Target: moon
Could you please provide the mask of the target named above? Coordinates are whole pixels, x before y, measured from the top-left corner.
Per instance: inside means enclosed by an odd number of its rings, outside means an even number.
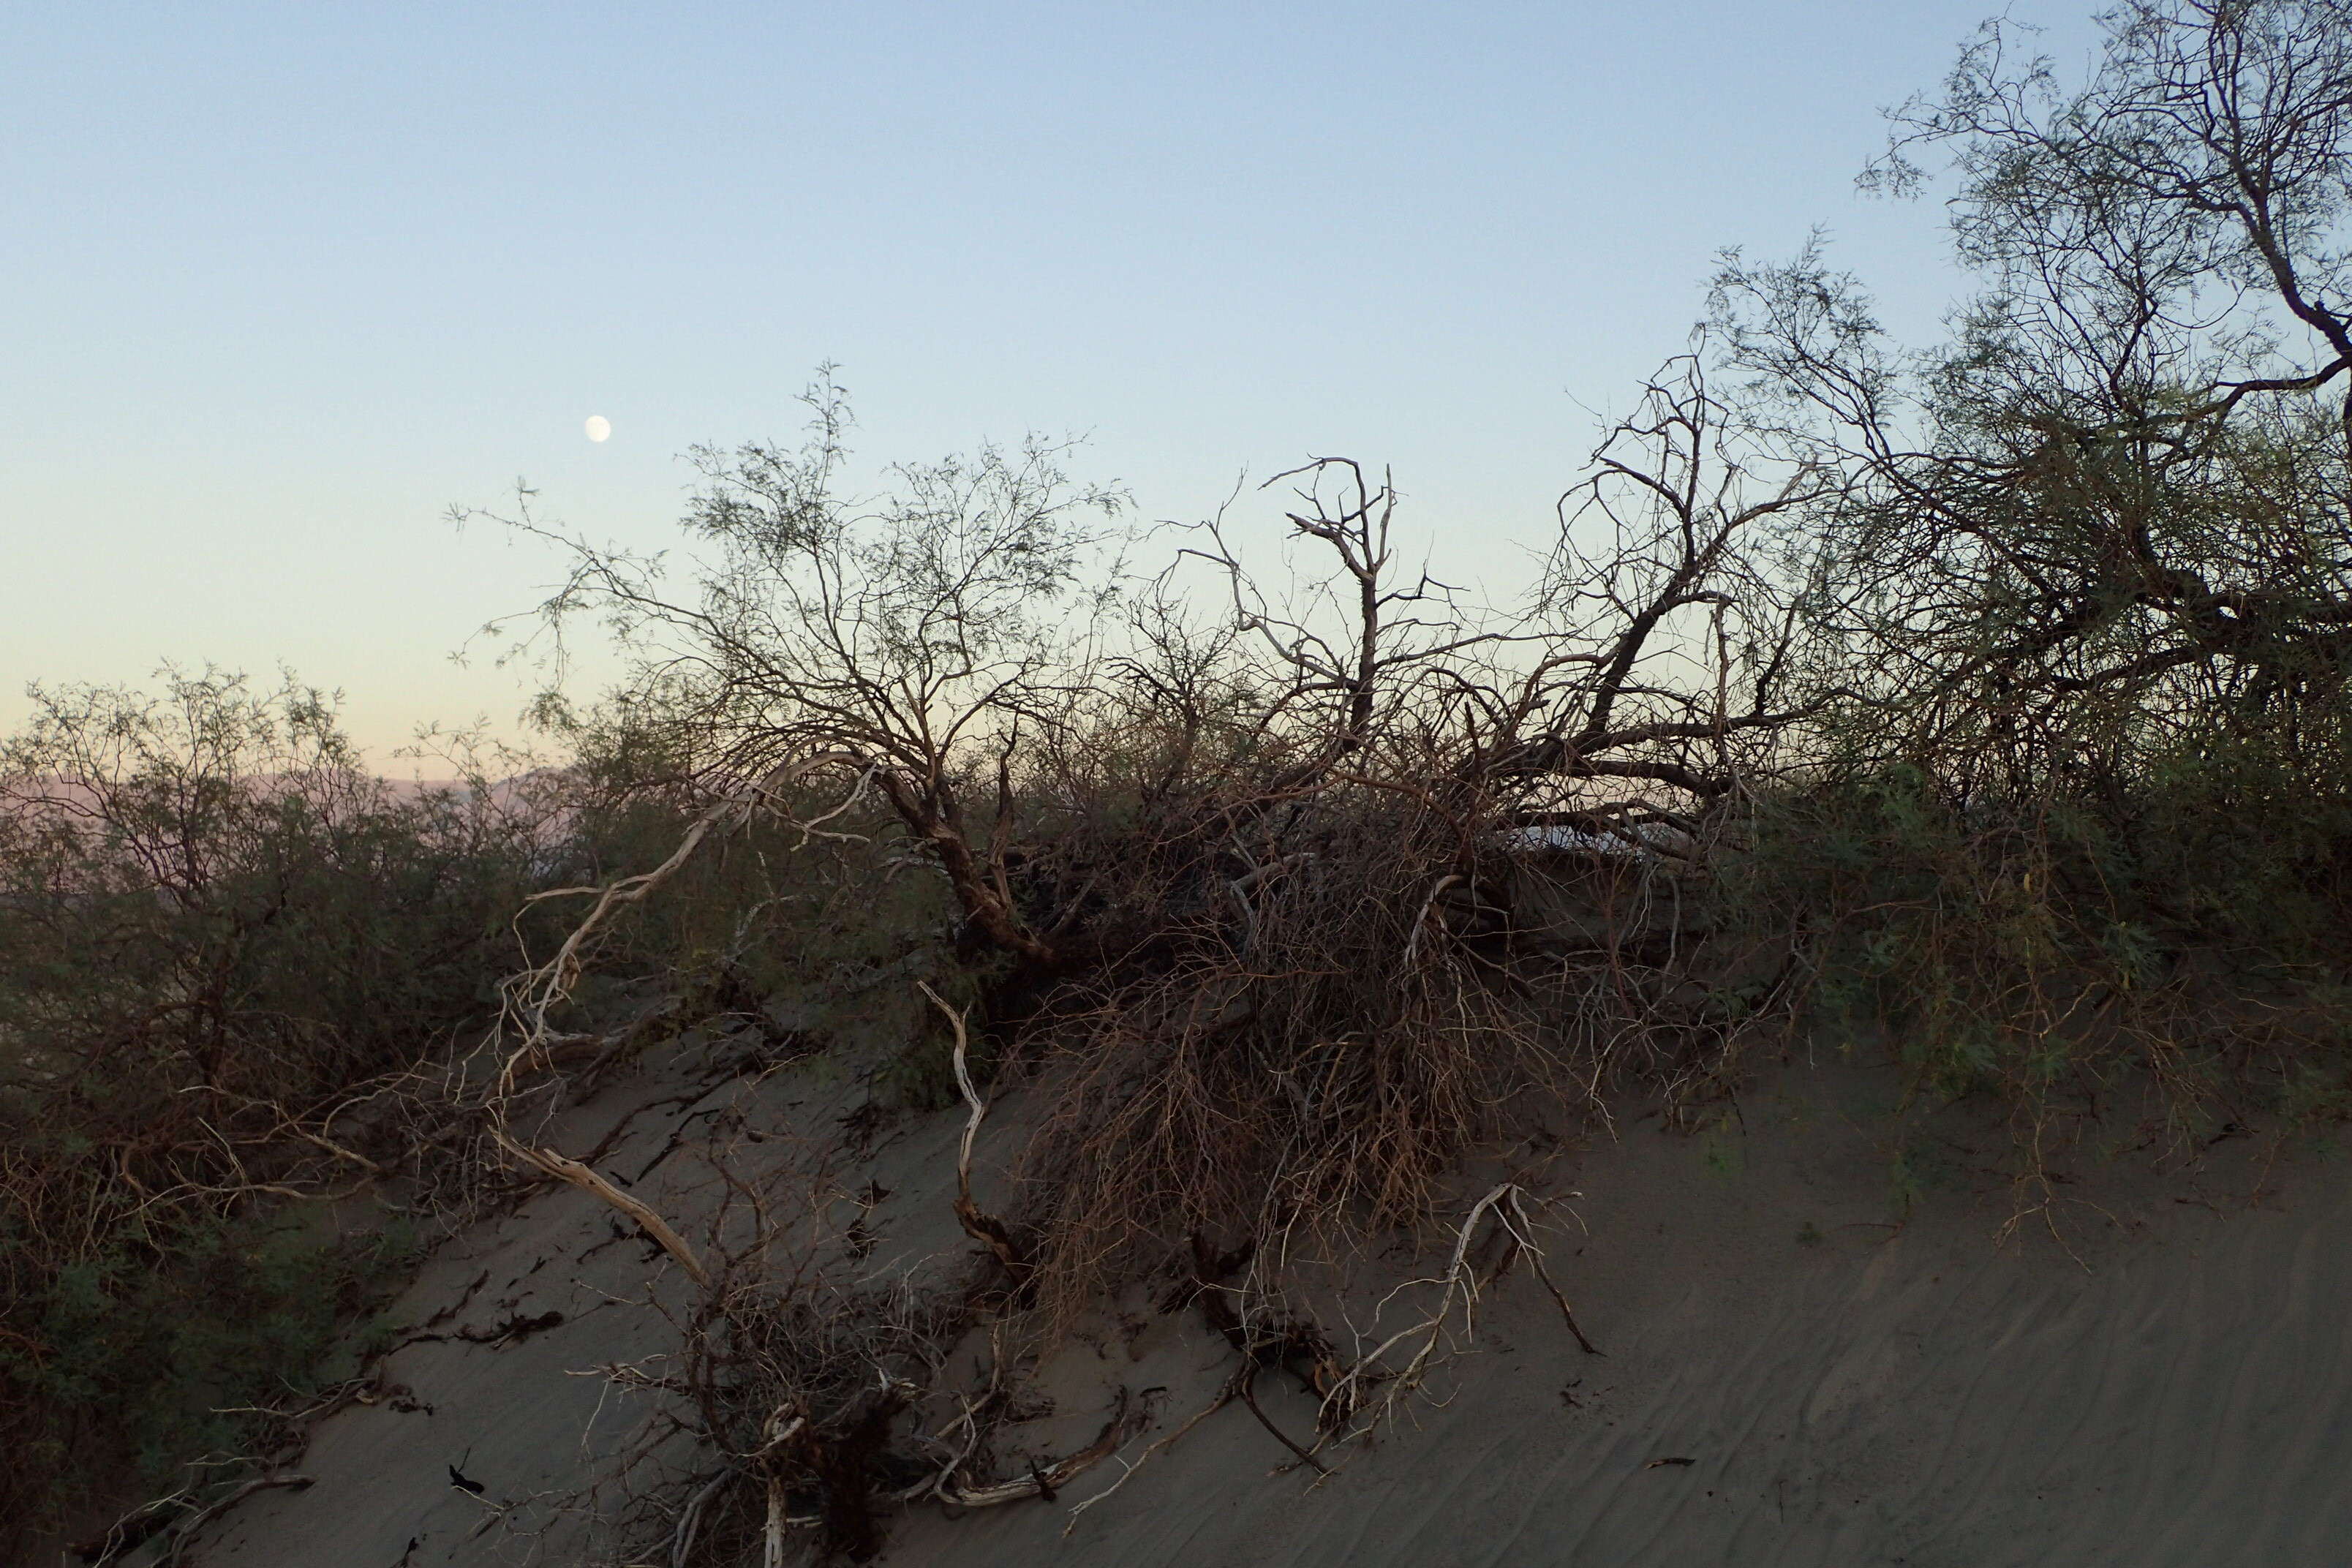
[[[606,441],[612,434],[612,426],[610,421],[603,416],[591,416],[585,422],[584,428],[587,437],[593,442],[601,443]]]

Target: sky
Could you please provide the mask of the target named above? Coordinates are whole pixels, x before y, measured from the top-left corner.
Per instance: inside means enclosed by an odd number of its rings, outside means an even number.
[[[497,507],[527,479],[543,513],[598,538],[656,550],[676,541],[691,446],[795,437],[812,370],[832,361],[855,400],[861,461],[921,460],[1033,431],[1084,436],[1076,473],[1129,488],[1141,520],[1203,517],[1249,475],[1336,453],[1389,465],[1442,572],[1507,590],[1591,449],[1598,416],[1627,407],[1639,376],[1684,346],[1718,248],[1780,258],[1825,225],[1838,261],[1871,279],[1895,330],[1925,337],[1958,290],[1937,205],[1862,197],[1853,176],[1885,141],[1879,109],[1938,82],[1988,0],[1809,0],[1808,5],[770,4],[753,5],[14,5],[0,15],[0,731],[23,722],[26,682],[144,682],[164,660],[297,674],[345,693],[349,728],[383,765],[419,722],[514,724],[528,678],[462,648],[486,619],[528,608],[557,563],[492,527],[452,528],[449,506]],[[2083,4],[2012,3],[2063,63],[2084,58],[2095,37]],[[1276,498],[1244,498],[1239,526],[1272,537]]]

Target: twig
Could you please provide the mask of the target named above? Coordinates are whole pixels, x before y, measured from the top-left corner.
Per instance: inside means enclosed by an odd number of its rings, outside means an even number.
[[[1594,1355],[1605,1355],[1586,1336],[1576,1322],[1569,1301],[1549,1274],[1540,1249],[1532,1244],[1532,1225],[1524,1209],[1521,1192],[1514,1186],[1507,1201],[1520,1226],[1513,1230],[1513,1239],[1527,1256],[1535,1273],[1552,1296],[1562,1313],[1567,1327],[1584,1352]]]
[[[1392,1334],[1362,1357],[1324,1395],[1322,1427],[1335,1427],[1335,1415],[1359,1408],[1360,1386],[1391,1350],[1418,1339],[1407,1364],[1388,1382],[1380,1408],[1391,1411],[1400,1396],[1421,1385],[1459,1300],[1466,1321],[1475,1312],[1480,1286],[1467,1258],[1480,1220],[1492,1212],[1529,1261],[1560,1309],[1570,1332],[1586,1353],[1601,1354],[1578,1327],[1566,1299],[1545,1270],[1517,1183],[1507,1182],[1497,1184],[1476,1203],[1458,1228],[1446,1272],[1436,1281],[1444,1286],[1436,1307],[1423,1319]]]
[[[1106,1500],[1122,1487],[1157,1453],[1171,1446],[1213,1415],[1233,1401],[1237,1392],[1230,1379],[1214,1399],[1175,1431],[1148,1446],[1133,1463],[1128,1466],[1118,1479],[1103,1490],[1074,1505],[1063,1533],[1066,1539],[1074,1528],[1078,1516],[1094,1505]]]
[[[169,1516],[173,1509],[191,1509],[194,1500],[184,1490],[150,1502],[122,1517],[93,1543],[74,1549],[94,1568],[109,1568],[162,1531],[170,1531],[173,1542],[163,1563],[175,1563],[190,1536],[251,1495],[268,1489],[304,1489],[313,1484],[313,1477],[291,1473],[249,1479],[221,1498],[175,1521]]]

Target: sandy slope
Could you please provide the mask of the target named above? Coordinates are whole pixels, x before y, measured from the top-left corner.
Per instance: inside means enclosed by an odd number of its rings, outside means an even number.
[[[1215,1415],[1072,1527],[1067,1506],[1109,1482],[1107,1467],[1057,1498],[951,1520],[919,1512],[899,1525],[888,1561],[903,1564],[1399,1564],[1769,1565],[2340,1564],[2352,1560],[2352,1166],[2324,1148],[2271,1156],[2252,1139],[2221,1144],[2195,1169],[2151,1175],[2146,1153],[2070,1160],[2058,1244],[2038,1220],[1996,1246],[2010,1198],[1994,1175],[2001,1131],[1957,1116],[1909,1163],[1917,1201],[1897,1230],[1874,1074],[1793,1068],[1744,1102],[1743,1123],[1691,1138],[1642,1121],[1551,1171],[1590,1230],[1558,1239],[1553,1258],[1604,1359],[1581,1355],[1538,1290],[1516,1279],[1496,1289],[1478,1344],[1441,1380],[1444,1400],[1321,1483],[1268,1473],[1286,1454],[1240,1410]],[[197,1558],[218,1568],[586,1562],[599,1542],[575,1494],[640,1415],[584,1370],[662,1351],[669,1331],[642,1300],[661,1266],[584,1195],[552,1189],[437,1258],[405,1304],[415,1321],[478,1332],[553,1310],[565,1321],[503,1344],[434,1340],[399,1351],[387,1371],[424,1409],[351,1408],[321,1424],[305,1464],[311,1489],[258,1497],[214,1531]],[[1190,1321],[1161,1319],[1073,1352],[1048,1373],[1059,1412],[1034,1434],[1042,1451],[1093,1428],[1115,1387],[1160,1386],[1158,1435],[1192,1413],[1225,1372],[1223,1350]],[[644,1110],[604,1168],[628,1176],[731,1098],[754,1127],[827,1126],[849,1090],[789,1076],[677,1101],[680,1067],[606,1095],[550,1135],[580,1151],[633,1107]],[[955,1117],[908,1125],[873,1156],[886,1186],[877,1262],[918,1259],[957,1245],[944,1212]],[[708,1194],[683,1143],[635,1188],[687,1219]],[[449,1462],[486,1483],[494,1509],[448,1487]],[[1268,1410],[1304,1432],[1310,1407],[1286,1393]]]
[[[1573,1264],[1583,1321],[1609,1357],[1591,1363],[1564,1342],[1529,1291],[1510,1295],[1444,1408],[1315,1489],[1265,1478],[1273,1441],[1239,1418],[1197,1434],[1077,1525],[1064,1550],[1073,1561],[1158,1563],[1637,1564],[2279,1564],[2352,1562],[2352,1167],[2301,1161],[2279,1205],[2222,1218],[2146,1184],[2118,1226],[2075,1209],[2085,1269],[2042,1236],[1997,1252],[1987,1236],[1999,1206],[1953,1194],[1935,1200],[1899,1234],[1843,1223],[1885,1217],[1885,1188],[1857,1142],[1787,1101],[1751,1110],[1741,1173],[1711,1176],[1690,1142],[1641,1131],[1584,1162],[1582,1209],[1593,1235]],[[924,1521],[902,1533],[902,1562],[956,1565],[1032,1563],[1053,1553],[1061,1521],[1037,1510],[955,1527]],[[1812,1246],[1796,1239],[1808,1221],[1830,1237]]]

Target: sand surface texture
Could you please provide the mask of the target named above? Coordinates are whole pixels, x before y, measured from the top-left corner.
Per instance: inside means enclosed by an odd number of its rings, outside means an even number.
[[[1955,1115],[1895,1160],[1880,1110],[1891,1086],[1869,1071],[1792,1067],[1697,1135],[1636,1120],[1545,1173],[1584,1224],[1551,1237],[1553,1268],[1603,1357],[1582,1354],[1523,1270],[1493,1288],[1478,1331],[1415,1414],[1323,1479],[1275,1470],[1289,1456],[1239,1407],[1220,1410],[1075,1522],[1069,1508],[1118,1479],[1114,1459],[1057,1496],[951,1519],[919,1510],[897,1523],[886,1562],[911,1565],[1542,1564],[1994,1568],[2006,1564],[2340,1564],[2352,1561],[2352,1165],[2327,1147],[2229,1140],[2184,1168],[2151,1172],[2149,1152],[2070,1154],[2053,1210],[2000,1234],[2016,1202],[2000,1175],[2004,1131]],[[647,1299],[686,1300],[675,1270],[584,1194],[551,1188],[436,1257],[402,1309],[438,1335],[396,1352],[385,1372],[418,1408],[351,1407],[321,1423],[302,1466],[313,1488],[258,1496],[209,1531],[194,1559],[240,1568],[623,1562],[592,1521],[619,1493],[593,1482],[646,1414],[593,1369],[665,1352],[672,1331]],[[584,1150],[632,1109],[639,1113],[604,1165],[689,1227],[709,1187],[679,1131],[721,1125],[829,1127],[849,1091],[789,1075],[686,1093],[656,1071],[572,1114],[550,1141]],[[1188,1312],[1109,1329],[1045,1370],[1055,1413],[1034,1424],[1037,1453],[1069,1452],[1097,1426],[1117,1389],[1150,1389],[1156,1426],[1125,1450],[1129,1459],[1205,1404],[1229,1369],[1229,1352]],[[960,1243],[946,1213],[958,1117],[902,1123],[848,1178],[883,1181],[877,1268],[952,1255]],[[1312,1402],[1265,1380],[1267,1414],[1297,1434],[1311,1429]],[[486,1485],[480,1500],[449,1486],[448,1464]],[[1373,1261],[1363,1277],[1410,1278],[1410,1262]]]

